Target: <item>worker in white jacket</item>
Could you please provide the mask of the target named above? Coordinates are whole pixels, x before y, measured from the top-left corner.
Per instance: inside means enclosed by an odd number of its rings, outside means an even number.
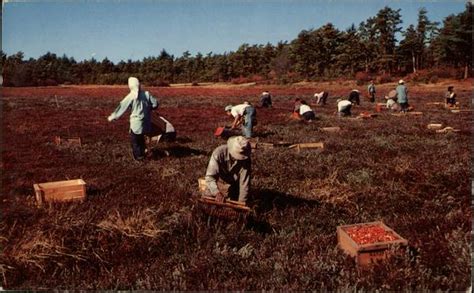
[[[340,99],[337,100],[337,104],[338,112],[337,110],[338,115],[343,117],[346,116],[350,116],[351,114],[352,103],[348,100]]]
[[[145,139],[144,135],[151,130],[151,110],[158,108],[158,102],[156,98],[151,95],[148,91],[143,91],[140,86],[139,80],[133,76],[128,79],[128,85],[130,89],[129,93],[120,103],[113,113],[107,118],[109,122],[113,121],[117,119],[126,112],[127,108],[131,110],[130,119],[130,137],[134,160],[143,161],[145,157]]]

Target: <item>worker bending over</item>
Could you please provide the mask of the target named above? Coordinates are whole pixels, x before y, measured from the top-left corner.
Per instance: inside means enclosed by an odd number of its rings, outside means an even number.
[[[241,204],[246,204],[249,192],[251,180],[251,148],[248,139],[242,136],[235,136],[228,139],[227,144],[217,147],[212,154],[207,169],[205,179],[209,194],[215,197],[217,201],[222,202],[224,201],[224,196],[219,190],[217,186],[217,180],[221,180],[230,185],[229,190],[229,195],[230,199],[235,200],[237,199]]]
[[[314,112],[304,100],[301,100],[300,102],[299,113],[305,122],[311,122],[316,119],[315,113]]]
[[[317,97],[317,102],[316,102],[319,106],[319,104],[326,105],[326,103],[328,96],[328,92],[324,91],[321,91],[323,92],[313,94],[316,99]]]
[[[260,97],[261,107],[267,108],[271,108],[272,106],[272,98],[271,94],[267,91],[264,91]]]
[[[353,104],[359,105],[360,103],[360,94],[359,90],[355,89],[354,89],[350,92],[349,97],[349,99],[348,100]]]
[[[236,129],[240,125],[242,125],[242,134],[247,138],[251,138],[252,136],[253,127],[256,122],[256,112],[255,108],[251,105],[246,102],[235,106],[229,105],[225,107],[225,111],[228,116],[234,117],[234,120],[232,124],[231,129]]]
[[[348,100],[338,99],[337,102],[337,114],[342,117],[348,116],[352,115],[351,114],[352,103]]]

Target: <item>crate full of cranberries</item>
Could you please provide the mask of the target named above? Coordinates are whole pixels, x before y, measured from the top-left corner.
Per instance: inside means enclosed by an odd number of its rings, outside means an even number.
[[[393,230],[380,221],[376,221],[374,222],[362,223],[347,225],[342,225],[337,227],[337,232],[338,246],[347,254],[354,257],[358,266],[367,266],[381,260],[389,257],[394,252],[400,251],[400,249],[406,247],[409,242]]]

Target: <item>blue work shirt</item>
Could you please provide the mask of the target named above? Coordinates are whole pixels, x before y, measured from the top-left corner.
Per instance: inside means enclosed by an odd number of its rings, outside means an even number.
[[[398,103],[407,103],[408,101],[407,93],[408,91],[406,86],[402,84],[399,84],[396,89],[397,95],[397,99]]]
[[[119,105],[116,109],[110,116],[111,120],[115,120],[119,118],[127,109],[131,108],[130,121],[130,128],[133,133],[138,134],[143,134],[147,133],[151,131],[151,110],[157,108],[159,104],[156,98],[151,95],[148,91],[142,91],[138,91],[138,96],[134,93],[130,93],[121,101]]]

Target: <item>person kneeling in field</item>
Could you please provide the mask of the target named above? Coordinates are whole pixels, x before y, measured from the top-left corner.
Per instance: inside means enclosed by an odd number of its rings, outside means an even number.
[[[247,200],[251,181],[251,148],[248,139],[242,136],[235,136],[228,139],[227,144],[217,147],[212,154],[207,168],[205,178],[208,191],[210,195],[215,196],[218,202],[224,202],[224,196],[219,190],[217,186],[217,180],[221,180],[230,185],[229,192],[229,197],[234,200],[238,197],[238,201],[245,205]]]
[[[174,142],[176,139],[177,134],[175,129],[173,125],[167,120],[164,117],[157,115],[156,116],[152,115],[152,132],[148,135],[152,141],[156,141],[157,143],[161,141],[164,142]]]
[[[337,114],[342,117],[346,116],[350,116],[351,114],[352,103],[348,100],[338,99],[337,102]]]
[[[252,136],[253,127],[256,122],[256,112],[255,108],[251,105],[246,102],[235,106],[229,105],[225,107],[225,111],[228,116],[233,116],[234,120],[232,124],[231,129],[236,129],[240,125],[242,125],[242,134],[247,138],[251,138]]]
[[[122,115],[124,114],[127,109],[131,109],[130,122],[130,137],[133,155],[134,159],[138,161],[143,161],[145,158],[145,151],[146,147],[144,134],[150,132],[151,128],[151,111],[157,108],[159,104],[156,98],[151,95],[148,91],[143,91],[140,86],[139,80],[133,76],[128,79],[128,85],[130,89],[130,93],[122,100],[116,110],[111,114],[107,118],[109,122],[116,120]]]
[[[445,95],[445,103],[446,107],[455,107],[456,105],[456,94],[453,89],[455,88],[453,86],[449,86],[448,89],[447,93]]]
[[[360,103],[360,94],[359,90],[355,89],[354,89],[350,92],[348,100],[353,104],[359,105]]]
[[[301,104],[299,108],[299,113],[305,122],[311,122],[316,119],[315,113],[314,112],[304,100],[301,100]]]
[[[395,112],[399,112],[401,110],[401,106],[397,103],[397,94],[395,90],[391,90],[393,91],[390,91],[388,96],[385,96],[386,101],[387,100],[386,104],[386,108],[390,110]]]

